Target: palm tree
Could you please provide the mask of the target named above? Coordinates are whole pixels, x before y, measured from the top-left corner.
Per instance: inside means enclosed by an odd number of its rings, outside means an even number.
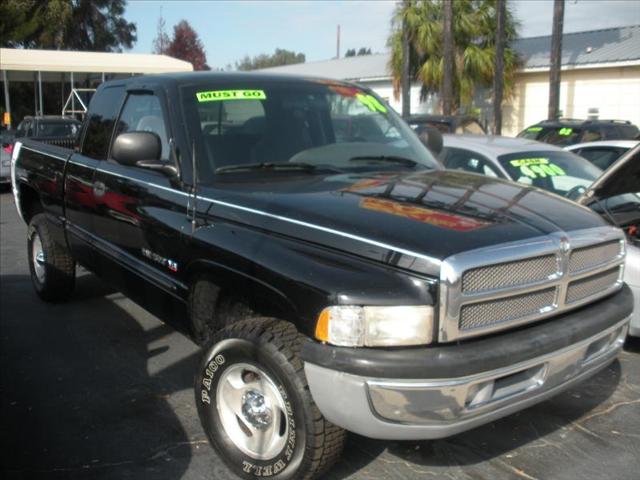
[[[454,66],[454,51],[453,28],[453,0],[444,0],[443,5],[443,69],[441,93],[442,97],[442,109],[444,115],[452,115],[453,88]]]
[[[495,53],[494,68],[493,91],[493,116],[494,124],[493,133],[496,135],[501,135],[502,123],[502,106],[503,94],[504,72],[504,54],[505,32],[506,6],[506,0],[496,0],[496,28]]]
[[[453,79],[449,84],[452,88],[451,111],[454,112],[471,106],[476,87],[491,87],[494,75],[494,65],[496,32],[494,0],[451,1],[453,12],[453,62],[452,60]],[[394,15],[392,32],[388,41],[392,53],[389,66],[393,78],[396,97],[399,93],[402,68],[402,37],[403,23],[409,29],[410,47],[409,52],[411,77],[423,83],[422,96],[432,93],[440,93],[443,83],[445,61],[443,53],[444,30],[443,26],[444,4],[443,0],[411,0],[399,4]],[[510,45],[516,36],[516,25],[510,10],[506,7],[505,24],[504,69],[504,94],[507,98],[512,91],[515,72],[518,65],[517,54]]]
[[[411,87],[410,66],[410,57],[409,53],[410,49],[410,32],[407,20],[403,18],[402,37],[402,66],[401,79],[402,101],[402,116],[406,121],[409,117],[411,112],[410,103],[410,91]],[[405,11],[410,5],[410,0],[403,0]]]
[[[563,25],[564,15],[564,0],[554,0],[554,7],[551,46],[550,70],[549,77],[549,92],[548,119],[556,119],[559,115],[559,106],[560,84],[562,48]]]

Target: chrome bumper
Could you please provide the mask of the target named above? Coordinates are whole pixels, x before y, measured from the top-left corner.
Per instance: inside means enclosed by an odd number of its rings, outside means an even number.
[[[306,362],[305,371],[311,392],[319,409],[328,420],[345,429],[371,438],[403,440],[444,438],[495,420],[546,399],[594,374],[614,360],[624,342],[629,322],[628,318],[594,336],[557,351],[511,366],[466,377],[432,380],[427,379],[403,380],[363,377],[325,368]]]

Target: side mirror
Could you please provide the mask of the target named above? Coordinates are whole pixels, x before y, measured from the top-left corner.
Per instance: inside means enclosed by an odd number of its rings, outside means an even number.
[[[415,133],[416,133],[423,144],[436,156],[440,154],[442,150],[443,146],[443,138],[441,132],[437,129],[432,127],[424,126],[420,126],[415,129]]]
[[[130,132],[128,133],[123,133],[117,136],[112,147],[111,155],[114,160],[123,165],[134,166],[140,161],[159,161],[161,156],[162,149],[161,140],[157,134],[150,132]]]

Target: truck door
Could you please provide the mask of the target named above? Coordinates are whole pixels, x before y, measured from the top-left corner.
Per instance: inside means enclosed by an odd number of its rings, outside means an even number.
[[[96,199],[96,193],[100,194],[100,186],[94,183],[95,170],[99,162],[106,159],[116,118],[125,95],[124,86],[118,85],[99,90],[94,96],[89,108],[89,114],[83,135],[81,151],[73,154],[66,167],[65,180],[65,216],[67,224],[67,238],[74,255],[80,263],[90,268],[95,268],[95,257],[93,253],[97,241],[94,220],[97,206]]]
[[[184,293],[178,280],[184,254],[182,233],[190,228],[187,217],[188,195],[182,191],[179,179],[160,172],[138,167],[119,164],[110,158],[101,162],[96,171],[95,182],[102,190],[98,198],[98,213],[96,217],[96,232],[106,241],[104,254],[108,267],[119,264],[120,272],[112,270],[113,280],[125,290],[132,286],[130,282],[137,282],[133,287],[140,293],[141,279],[179,297]],[[147,91],[130,91],[127,96],[116,125],[112,142],[119,134],[140,131],[154,132],[160,139],[162,146],[162,160],[170,163],[174,161],[170,146],[171,135],[165,99],[161,92]],[[148,289],[150,295],[154,294],[152,289]]]

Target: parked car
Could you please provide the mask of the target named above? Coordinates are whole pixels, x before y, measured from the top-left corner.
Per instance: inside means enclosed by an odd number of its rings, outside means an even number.
[[[630,150],[640,145],[640,141],[636,140],[610,140],[608,141],[601,141],[581,143],[565,147],[565,149],[585,158],[602,170],[604,171],[623,155]]]
[[[71,148],[76,144],[82,123],[73,118],[57,116],[26,116],[18,126],[16,130],[14,142],[19,139],[28,138],[63,147]],[[10,151],[13,147],[13,144],[11,144]]]
[[[129,78],[102,84],[92,99],[77,152],[27,139],[15,146],[12,176],[16,207],[28,226],[28,257],[33,287],[44,301],[66,301],[73,290],[76,263],[83,265],[144,303],[169,298],[183,303],[190,314],[174,317],[205,348],[195,376],[196,405],[206,435],[230,468],[243,478],[308,479],[320,477],[339,457],[347,430],[378,439],[425,439],[451,436],[530,406],[580,382],[614,360],[625,339],[634,299],[619,274],[625,259],[624,234],[590,210],[540,190],[494,178],[443,170],[403,120],[372,91],[346,82],[258,74],[210,74],[200,72]],[[385,134],[338,137],[345,115],[374,120]],[[234,128],[211,127],[215,119]],[[334,126],[333,112],[343,112]]]
[[[408,123],[414,130],[421,126],[432,127],[438,129],[441,133],[472,134],[486,134],[486,130],[478,120],[478,119],[472,116],[456,116],[434,115],[414,115],[409,119]]]
[[[573,144],[604,140],[633,140],[640,132],[637,126],[628,121],[620,120],[590,120],[568,119],[561,118],[557,120],[546,120],[531,126],[519,133],[518,137],[530,139],[565,147]]]
[[[607,221],[623,229],[626,233],[628,254],[624,279],[632,288],[637,302],[640,298],[640,173],[640,147],[636,147],[604,173],[584,159],[554,146],[528,140],[503,137],[444,135],[440,158],[446,168],[507,179],[534,186],[566,197],[588,206],[599,214]],[[635,308],[630,335],[640,336],[640,308]]]
[[[526,139],[483,135],[443,135],[443,147],[438,156],[440,160],[447,169],[463,171],[506,179],[534,186],[553,193],[575,199],[584,189],[590,185],[601,175],[602,171],[585,159],[553,145]]]
[[[0,188],[10,184],[10,170],[11,154],[13,146],[13,140],[15,136],[15,131],[13,130],[3,129],[0,133]]]
[[[640,146],[636,146],[622,157],[603,173],[589,188],[585,190],[576,201],[591,208],[600,214],[611,223],[624,229],[627,239],[627,258],[624,279],[634,292],[635,302],[634,312],[630,326],[630,335],[640,337]]]

